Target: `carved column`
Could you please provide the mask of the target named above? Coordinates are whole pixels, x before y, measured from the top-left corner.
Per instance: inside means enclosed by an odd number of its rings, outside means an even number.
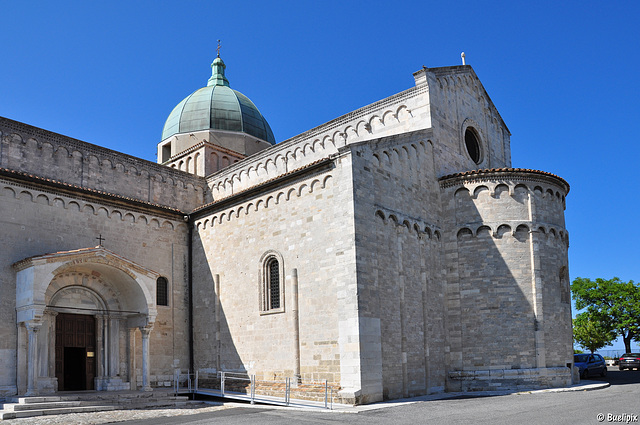
[[[108,373],[109,377],[113,377],[118,376],[119,372],[119,339],[120,331],[119,333],[120,317],[111,316],[109,319],[109,334],[110,340],[108,356],[110,360],[109,365]]]
[[[44,320],[38,338],[38,364],[38,371],[37,383],[39,393],[55,393],[58,389],[57,377],[55,371],[56,359],[55,350],[56,328],[56,320],[57,312],[50,310],[45,310],[43,316]]]
[[[104,330],[103,325],[103,315],[95,315],[96,325],[96,361],[97,365],[96,370],[96,377],[101,379],[104,375],[104,347],[103,343],[104,341],[103,334]]]
[[[142,391],[152,391],[150,384],[149,357],[149,336],[151,331],[151,327],[140,327],[142,338]]]
[[[110,359],[109,355],[110,349],[110,338],[109,319],[109,315],[103,315],[100,319],[102,326],[103,343],[102,346],[103,354],[102,358],[103,374],[104,378],[109,376]]]
[[[55,366],[56,362],[55,351],[56,324],[58,312],[52,311],[48,311],[49,319],[49,328],[48,349],[49,355],[48,372],[47,376],[54,378],[55,376]]]
[[[28,334],[28,347],[27,370],[27,389],[26,396],[34,396],[38,394],[37,381],[38,370],[37,353],[37,332],[39,331],[42,324],[41,322],[25,322],[25,326]]]
[[[137,383],[135,353],[135,334],[136,328],[129,328],[127,335],[127,352],[128,356],[127,360],[128,368],[128,380],[130,384],[130,389],[133,390],[137,389]]]

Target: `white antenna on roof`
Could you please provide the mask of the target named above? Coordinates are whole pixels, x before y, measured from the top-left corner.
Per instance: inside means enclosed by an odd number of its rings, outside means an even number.
[[[465,54],[463,51],[461,54],[462,62],[463,67],[465,64],[466,66],[465,58]]]

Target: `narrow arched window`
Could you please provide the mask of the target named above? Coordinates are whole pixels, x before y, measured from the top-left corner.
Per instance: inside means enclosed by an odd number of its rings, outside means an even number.
[[[279,264],[277,259],[273,258],[268,261],[267,267],[268,277],[269,306],[269,310],[274,309],[280,309],[280,285]]]
[[[284,295],[282,259],[272,251],[263,257],[261,279],[261,313],[272,313],[284,311]]]
[[[164,277],[160,277],[157,279],[156,296],[156,304],[160,306],[168,306],[168,280]]]

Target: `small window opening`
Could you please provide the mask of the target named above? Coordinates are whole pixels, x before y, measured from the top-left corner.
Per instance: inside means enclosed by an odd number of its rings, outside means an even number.
[[[159,277],[157,280],[157,284],[156,293],[157,297],[156,304],[160,306],[168,306],[168,280],[164,277]]]
[[[465,143],[467,151],[472,160],[477,164],[481,163],[480,146],[478,137],[473,129],[470,127],[465,130]]]
[[[163,163],[169,160],[171,156],[171,143],[168,143],[162,146],[161,158],[161,162]]]

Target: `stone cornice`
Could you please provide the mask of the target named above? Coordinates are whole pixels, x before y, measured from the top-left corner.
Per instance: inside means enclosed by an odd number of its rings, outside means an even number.
[[[184,215],[184,213],[178,209],[137,199],[70,184],[26,173],[4,168],[0,168],[0,176],[6,180],[34,187],[38,189],[42,188],[47,192],[63,195],[90,201],[96,201],[110,205],[117,206],[123,206],[135,211],[155,214],[165,217],[169,217],[175,219]]]
[[[571,186],[564,179],[554,174],[538,170],[517,168],[499,168],[495,169],[489,169],[475,170],[452,174],[441,177],[439,180],[441,187],[445,188],[465,183],[473,183],[491,180],[503,180],[511,178],[518,180],[546,182],[560,186],[565,190],[565,194],[569,192]]]

